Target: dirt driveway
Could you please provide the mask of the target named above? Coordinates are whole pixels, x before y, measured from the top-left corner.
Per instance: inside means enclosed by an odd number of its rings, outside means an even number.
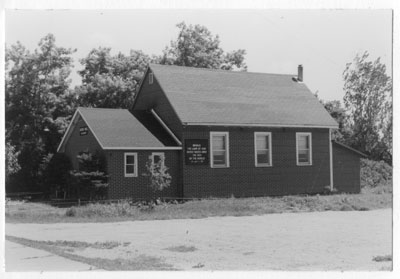
[[[390,208],[385,210],[335,212],[290,213],[243,217],[217,217],[201,219],[145,221],[110,223],[70,223],[48,224],[6,224],[6,235],[36,240],[54,241],[59,240],[92,242],[116,241],[130,243],[108,250],[82,249],[76,252],[79,255],[93,258],[98,257],[111,259],[135,257],[141,255],[160,257],[177,269],[190,270],[378,270],[391,268],[391,262],[376,262],[372,260],[374,256],[392,255],[392,213]]]

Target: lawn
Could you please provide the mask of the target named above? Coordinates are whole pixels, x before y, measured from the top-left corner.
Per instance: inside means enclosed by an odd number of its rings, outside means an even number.
[[[59,208],[40,203],[8,201],[6,205],[6,222],[13,223],[45,223],[68,222],[109,222],[141,220],[189,219],[217,216],[246,216],[290,212],[335,211],[361,211],[392,207],[392,186],[389,184],[373,188],[364,188],[361,194],[347,194],[298,196],[242,198],[210,199],[194,200],[176,204],[172,203],[162,203],[152,208],[133,206],[127,201],[109,204],[101,204],[97,203],[67,208]]]

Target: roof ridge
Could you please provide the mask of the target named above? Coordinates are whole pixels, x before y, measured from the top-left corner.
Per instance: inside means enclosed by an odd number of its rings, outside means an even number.
[[[177,118],[182,122],[199,122],[203,123],[214,122],[254,123],[263,122],[285,125],[295,125],[299,123],[324,127],[337,127],[337,124],[325,109],[312,94],[310,90],[305,83],[300,83],[293,80],[294,75],[274,74],[243,72],[237,72],[222,70],[186,67],[171,65],[150,64],[149,66],[154,72],[155,77],[161,90],[170,103],[172,109],[176,111]]]
[[[297,76],[297,74],[286,74],[272,73],[258,72],[238,71],[227,70],[219,69],[205,68],[188,66],[170,65],[159,64],[153,63],[149,63],[150,69],[153,65],[157,67],[164,67],[187,68],[199,71],[208,71],[226,73],[246,74],[257,75],[270,75],[287,76],[294,77],[292,76]]]

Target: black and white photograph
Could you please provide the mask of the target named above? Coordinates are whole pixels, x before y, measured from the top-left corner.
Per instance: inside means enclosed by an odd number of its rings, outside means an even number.
[[[4,21],[2,119],[2,176],[4,208],[3,270],[7,275],[48,274],[56,272],[102,273],[110,271],[163,271],[167,275],[182,271],[200,274],[225,271],[290,272],[337,272],[338,276],[351,272],[376,272],[390,276],[394,272],[393,221],[396,215],[393,206],[394,142],[393,95],[393,50],[395,13],[393,8],[235,8],[146,8],[106,9],[100,6],[88,9],[16,8],[10,5],[3,10]]]

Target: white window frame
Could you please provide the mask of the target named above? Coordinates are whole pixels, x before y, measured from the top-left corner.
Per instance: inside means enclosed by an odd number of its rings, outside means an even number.
[[[153,152],[151,155],[151,160],[154,164],[154,156],[160,156],[162,164],[160,165],[165,166],[165,153],[163,152]]]
[[[229,132],[210,132],[210,156],[210,164],[211,168],[228,168],[230,167],[229,150]],[[226,160],[226,164],[224,165],[214,165],[214,158],[213,137],[216,136],[225,136],[226,138]]]
[[[296,160],[297,166],[311,166],[312,164],[312,133],[310,132],[297,132],[296,135]],[[308,136],[309,138],[309,162],[305,163],[301,162],[299,162],[298,143],[300,135],[301,136]]]
[[[138,177],[138,157],[136,152],[127,152],[129,153],[124,153],[124,176],[127,177]],[[126,173],[127,160],[127,156],[134,156],[134,173]]]
[[[254,132],[254,148],[255,162],[255,166],[258,167],[272,167],[272,133],[270,132]],[[268,138],[268,143],[269,159],[269,163],[258,163],[257,158],[257,136],[267,136]]]

